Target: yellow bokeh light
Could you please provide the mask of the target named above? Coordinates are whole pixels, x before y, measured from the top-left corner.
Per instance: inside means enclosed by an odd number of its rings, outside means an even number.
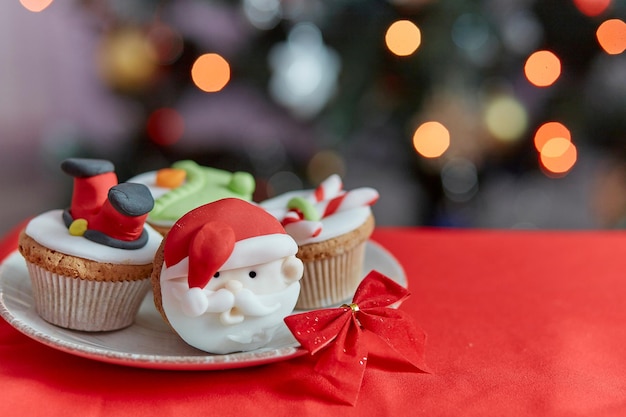
[[[626,48],[626,23],[619,19],[610,19],[603,22],[598,28],[596,32],[596,37],[598,42],[605,52],[612,55],[621,54]]]
[[[569,130],[562,124],[553,120],[552,122],[547,122],[543,124],[539,127],[535,133],[534,140],[534,144],[537,151],[540,152],[546,143],[551,139],[559,137],[564,138],[571,141],[571,134]]]
[[[223,89],[230,80],[230,66],[226,60],[221,56],[215,53],[208,53],[197,58],[192,67],[191,72],[191,76],[194,83],[197,87],[206,92],[217,92]]]
[[[528,116],[526,110],[520,102],[513,97],[503,95],[492,98],[487,104],[484,115],[484,122],[487,129],[491,135],[500,140],[505,141],[514,141],[519,139],[526,130],[528,121]]]
[[[548,140],[542,148],[540,152],[540,162],[544,169],[550,173],[555,174],[565,174],[570,171],[577,161],[577,150],[574,144],[568,138],[560,137],[556,137]]]
[[[561,76],[561,63],[559,58],[552,52],[545,50],[541,50],[530,55],[525,64],[524,71],[527,78],[531,83],[539,87],[546,87],[551,85]]]
[[[307,176],[310,182],[314,184],[318,184],[320,183],[329,176],[333,174],[337,174],[342,177],[346,174],[346,165],[342,156],[337,152],[330,150],[323,150],[316,153],[310,160],[307,165],[306,170]]]
[[[23,7],[32,12],[40,12],[47,8],[53,1],[54,0],[20,0],[20,4],[21,3]]]
[[[99,74],[109,85],[127,91],[137,91],[149,85],[157,71],[156,64],[156,52],[142,31],[131,28],[125,28],[111,32],[102,38],[97,55],[97,59]]]
[[[385,42],[388,49],[394,54],[400,56],[407,56],[412,54],[417,50],[421,43],[421,33],[419,28],[413,23],[407,20],[399,20],[390,25],[385,35]]]
[[[439,122],[433,121],[422,123],[415,131],[413,137],[413,145],[415,150],[421,155],[427,158],[435,158],[440,156],[449,148],[450,142],[450,134],[447,128]]]

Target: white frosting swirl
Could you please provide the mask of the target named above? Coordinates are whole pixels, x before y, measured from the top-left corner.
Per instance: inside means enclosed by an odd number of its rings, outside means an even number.
[[[136,265],[145,265],[153,262],[154,256],[162,240],[162,236],[147,224],[145,228],[149,236],[147,244],[143,248],[129,250],[110,247],[89,240],[81,236],[74,236],[70,234],[62,219],[63,210],[58,209],[46,212],[32,219],[27,225],[25,233],[40,244],[46,247],[62,253],[94,261],[105,263]]]

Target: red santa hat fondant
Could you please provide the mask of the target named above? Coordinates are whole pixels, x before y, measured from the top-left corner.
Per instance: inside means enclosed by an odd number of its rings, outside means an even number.
[[[297,254],[298,246],[292,237],[287,234],[279,221],[263,209],[249,202],[235,198],[225,198],[199,207],[191,211],[178,220],[167,234],[164,246],[165,267],[172,267],[184,259],[189,257],[188,283],[190,288],[204,288],[217,271],[257,265]]]

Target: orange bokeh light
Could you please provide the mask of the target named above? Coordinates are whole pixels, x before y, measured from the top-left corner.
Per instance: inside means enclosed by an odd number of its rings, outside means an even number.
[[[421,34],[420,30],[413,22],[406,20],[399,20],[390,25],[385,35],[385,42],[388,49],[397,56],[407,56],[412,54],[417,50],[421,43]]]
[[[611,4],[611,0],[573,0],[574,4],[579,11],[587,16],[594,17],[592,16],[597,16],[604,12]]]
[[[430,121],[422,124],[415,131],[413,137],[413,145],[415,150],[421,155],[428,158],[435,158],[441,156],[448,148],[450,144],[450,135],[448,129],[440,123],[435,121]]]
[[[20,0],[20,4],[21,3],[23,7],[32,12],[40,12],[47,8],[53,1],[54,0]]]
[[[539,127],[535,133],[534,138],[534,144],[537,151],[540,152],[546,143],[551,139],[559,137],[564,138],[571,141],[571,134],[569,130],[562,124],[558,122],[553,121],[551,122],[547,122],[543,124]]]
[[[524,71],[527,78],[531,83],[539,87],[546,87],[552,85],[559,77],[561,73],[561,63],[559,58],[552,52],[545,50],[537,51],[530,55],[525,64]]]
[[[622,53],[626,48],[626,23],[619,19],[610,19],[603,22],[598,28],[596,32],[596,37],[603,50],[609,54],[614,55]]]
[[[197,58],[192,67],[191,72],[191,76],[194,83],[197,87],[206,92],[216,92],[222,90],[230,80],[230,66],[226,60],[220,55],[213,53],[208,53]]]
[[[569,139],[561,137],[556,137],[548,140],[542,148],[540,152],[540,160],[541,164],[545,170],[552,174],[563,175],[570,171],[577,161],[577,150],[574,144]]]
[[[184,131],[184,120],[180,113],[174,109],[170,108],[160,108],[151,113],[148,119],[146,128],[149,138],[155,143],[162,146],[166,146],[171,145],[179,141],[183,135]]]

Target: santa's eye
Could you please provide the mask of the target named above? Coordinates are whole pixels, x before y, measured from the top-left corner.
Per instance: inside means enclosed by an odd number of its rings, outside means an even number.
[[[249,277],[251,278],[255,278],[257,275],[258,274],[254,271],[250,271],[249,273]]]
[[[220,272],[219,271],[217,272],[213,275],[214,278],[218,278],[220,276]]]

